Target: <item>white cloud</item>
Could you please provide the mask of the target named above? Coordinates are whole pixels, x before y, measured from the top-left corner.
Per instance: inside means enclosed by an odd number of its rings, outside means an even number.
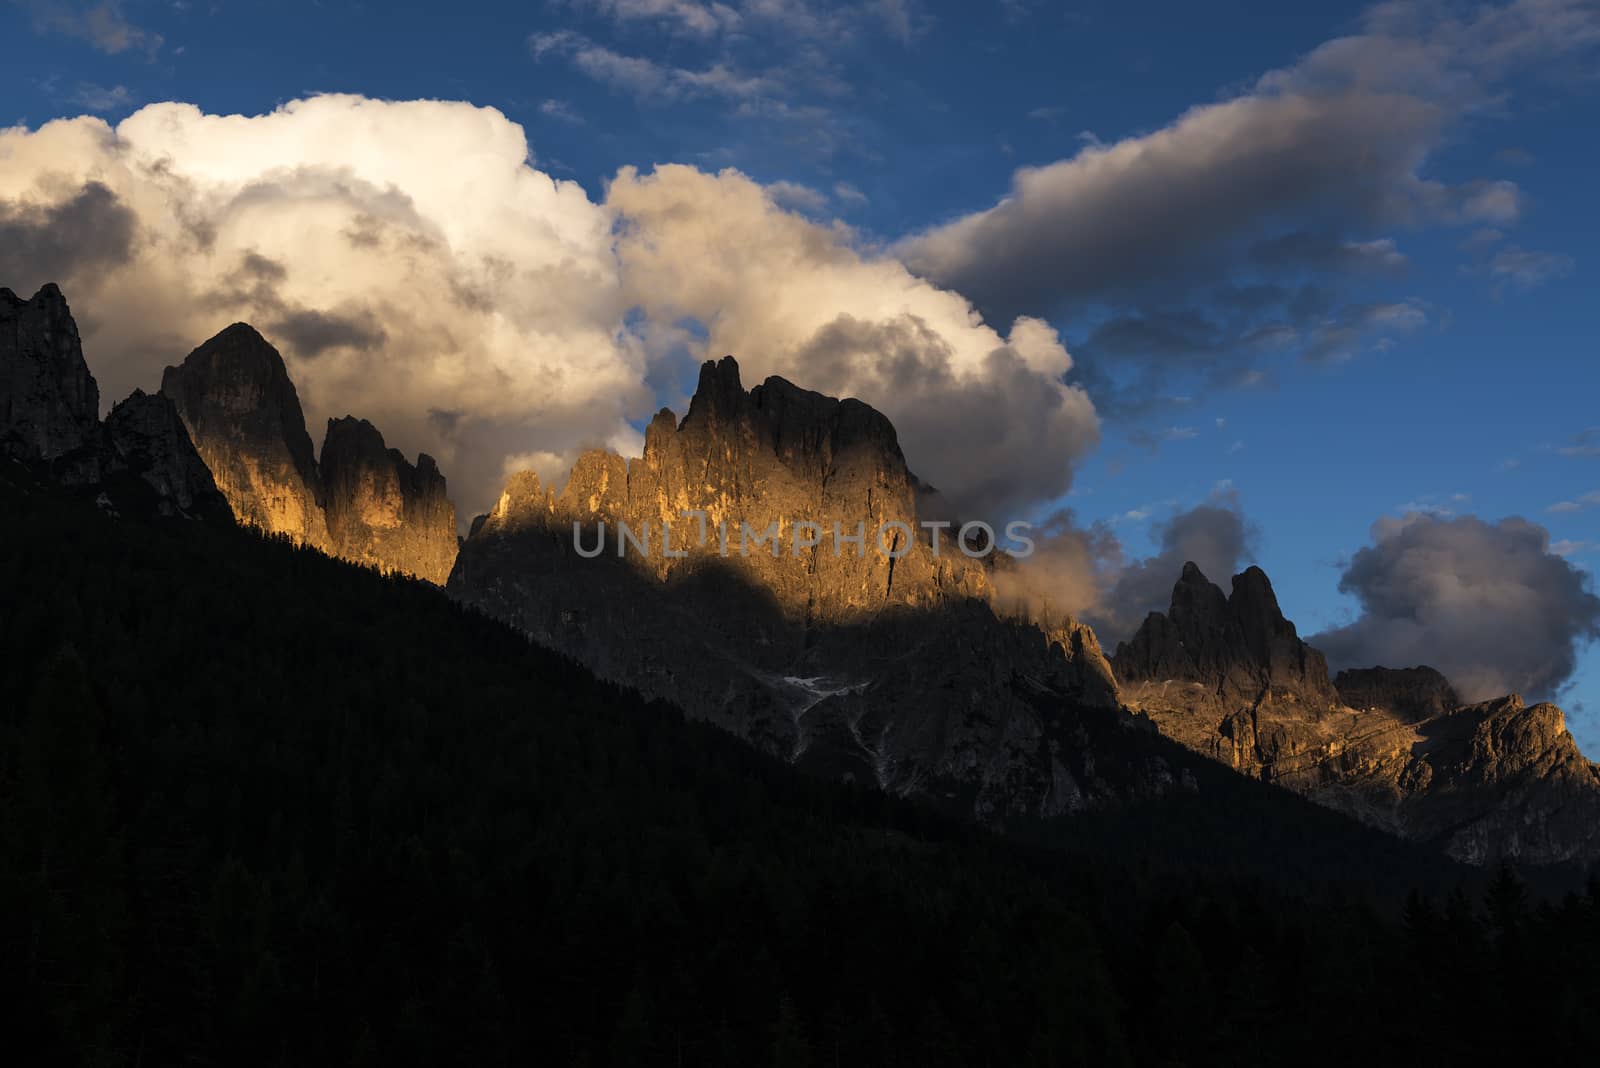
[[[646,176],[626,167],[612,184],[607,201],[625,222],[619,247],[628,297],[660,322],[697,319],[708,333],[701,355],[738,354],[748,383],[774,373],[832,395],[860,397],[893,419],[912,467],[964,509],[976,514],[1021,507],[1066,493],[1075,463],[1097,440],[1097,419],[1087,395],[1060,382],[1073,363],[1052,328],[1037,319],[1018,319],[1005,337],[983,322],[965,298],[918,279],[894,259],[861,253],[841,225],[826,226],[782,210],[761,187],[735,170],[709,175],[684,166],[665,166]]]
[[[106,87],[90,83],[80,83],[74,91],[70,99],[72,103],[90,112],[99,113],[116,110],[130,106],[134,101],[133,93],[125,86],[121,85]]]
[[[777,372],[809,388],[866,399],[895,419],[912,466],[964,509],[1022,507],[1067,491],[1075,463],[1097,439],[1095,409],[1082,391],[1060,384],[1072,361],[1052,329],[1038,320],[1018,319],[1004,336],[983,322],[965,299],[914,277],[896,260],[858,250],[846,227],[820,224],[781,207],[799,188],[764,187],[732,170],[714,176],[681,166],[618,173],[603,204],[533,168],[525,132],[496,110],[440,101],[384,102],[352,96],[315,96],[255,117],[207,115],[189,104],[152,104],[113,127],[89,117],[0,131],[0,283],[20,290],[57,280],[67,291],[107,401],[158,383],[161,369],[234,320],[251,321],[284,351],[316,434],[323,419],[350,413],[374,420],[394,445],[438,456],[465,516],[494,498],[508,456],[565,456],[585,445],[637,446],[631,423],[654,408],[659,384],[682,374],[684,356],[739,355],[750,383]],[[705,324],[706,338],[680,328],[685,316]]]
[[[571,0],[572,6],[590,8],[620,23],[643,22],[666,26],[671,29],[691,36],[708,37],[739,26],[742,18],[736,10],[721,3],[696,0]]]
[[[533,34],[528,40],[529,49],[537,61],[552,55],[565,55],[585,74],[594,80],[633,94],[644,100],[667,101],[698,96],[723,96],[738,100],[771,92],[776,86],[770,77],[743,73],[725,62],[716,62],[702,69],[670,66],[645,57],[623,54],[572,30]]]
[[[559,99],[546,99],[539,106],[539,110],[542,115],[560,122],[576,125],[581,125],[584,121],[583,117],[567,102]]]
[[[828,199],[825,194],[807,185],[788,181],[776,181],[765,186],[768,195],[781,206],[810,213],[819,213],[827,209]]]
[[[860,189],[849,183],[841,181],[835,184],[833,191],[836,198],[842,202],[854,205],[865,205],[868,201],[868,197]]]
[[[1559,514],[1579,512],[1591,507],[1600,506],[1600,491],[1594,491],[1583,495],[1574,499],[1558,502],[1549,506],[1546,511]]]
[[[1530,289],[1571,272],[1575,264],[1573,258],[1565,254],[1551,253],[1528,250],[1512,245],[1502,249],[1490,260],[1489,269],[1494,277],[1510,283],[1518,289]]]
[[[134,238],[81,261],[17,259],[0,248],[0,283],[19,290],[60,281],[83,331],[86,353],[108,403],[136,388],[155,389],[162,369],[232,321],[250,320],[285,352],[317,439],[323,419],[352,413],[374,420],[392,443],[438,456],[467,515],[498,490],[500,459],[508,451],[562,450],[610,439],[651,408],[641,347],[620,328],[625,312],[607,212],[575,185],[531,169],[524,132],[496,110],[440,101],[384,102],[349,96],[325,96],[290,103],[265,116],[210,116],[187,104],[148,105],[113,128],[97,118],[80,118],[0,131],[0,220],[60,220],[59,204],[84,205],[79,215],[111,220],[131,212]]]

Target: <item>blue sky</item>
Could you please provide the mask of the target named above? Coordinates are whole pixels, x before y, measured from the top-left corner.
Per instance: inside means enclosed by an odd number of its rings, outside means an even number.
[[[312,93],[335,92],[398,100],[441,98],[494,107],[525,128],[535,167],[581,184],[596,203],[620,167],[682,162],[707,171],[736,167],[812,218],[848,223],[859,247],[902,256],[921,274],[965,293],[989,316],[1042,315],[1057,328],[1101,417],[1102,443],[1079,462],[1068,505],[1080,524],[1104,523],[1132,558],[1157,552],[1164,522],[1207,499],[1238,506],[1254,534],[1242,561],[1262,564],[1303,634],[1341,626],[1360,614],[1339,577],[1378,519],[1416,513],[1525,518],[1546,528],[1571,565],[1593,574],[1600,543],[1600,445],[1594,317],[1600,226],[1591,188],[1600,158],[1600,82],[1594,78],[1594,3],[1548,3],[1536,15],[1562,24],[1474,23],[1474,9],[1399,4],[1385,17],[1360,4],[936,3],[907,0],[843,7],[805,0],[754,0],[723,7],[690,0],[572,0],[568,3],[415,5],[272,2],[46,4],[12,0],[7,20],[31,30],[9,49],[0,123],[36,127],[51,118],[96,113],[113,123],[149,103],[178,99],[215,114],[259,114]],[[1427,134],[1374,149],[1359,121],[1343,125],[1320,174],[1333,174],[1327,196],[1284,203],[1225,232],[1173,230],[1168,258],[1131,263],[1132,278],[1110,287],[1052,281],[1077,237],[997,245],[1013,283],[965,248],[942,258],[917,240],[947,224],[997,206],[1019,169],[1070,161],[1087,147],[1158,135],[1194,109],[1257,94],[1270,71],[1307,84],[1326,75],[1308,56],[1330,55],[1340,77],[1404,81],[1404,57],[1375,75],[1325,46],[1375,29],[1385,38],[1417,42],[1440,67],[1424,89]],[[1561,696],[1585,751],[1600,755],[1600,654],[1585,644],[1577,672]],[[1410,207],[1380,210],[1341,187],[1395,180],[1363,161],[1392,147],[1402,158]],[[1174,198],[1214,178],[1221,185],[1195,211],[1228,209],[1231,159],[1173,162]],[[1151,221],[1136,213],[1106,221],[1117,247]],[[1282,290],[1270,307],[1228,303],[1269,285]],[[1186,259],[1200,241],[1193,263],[1165,278],[1147,264]],[[1285,239],[1321,240],[1345,259],[1313,254]],[[1137,325],[1112,345],[1111,322]],[[1295,160],[1270,161],[1294,176]]]

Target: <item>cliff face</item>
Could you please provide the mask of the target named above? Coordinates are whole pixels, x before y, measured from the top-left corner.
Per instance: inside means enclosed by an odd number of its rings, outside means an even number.
[[[0,448],[0,453],[44,484],[94,495],[102,506],[112,511],[229,521],[229,512],[169,400],[137,391],[115,406],[103,424],[98,417],[98,386],[85,361],[77,326],[58,287],[46,284],[30,301],[21,301],[8,290],[0,289]]]
[[[60,288],[48,283],[26,302],[8,289],[0,288],[0,454],[27,462],[52,461],[95,444],[99,432],[98,387],[83,357],[78,330]]]
[[[1289,787],[1326,805],[1398,834],[1438,845],[1458,859],[1481,863],[1505,856],[1541,863],[1600,856],[1600,769],[1581,757],[1558,709],[1549,704],[1527,708],[1517,696],[1464,707],[1445,678],[1429,667],[1346,671],[1330,686],[1323,656],[1299,640],[1292,624],[1283,618],[1265,575],[1253,568],[1234,579],[1233,596],[1227,598],[1190,563],[1175,586],[1170,613],[1152,613],[1134,637],[1120,646],[1111,660],[1125,703],[1149,716],[1164,734],[1238,771]]]
[[[193,351],[180,366],[166,368],[160,392],[172,400],[200,454],[240,522],[270,533],[284,534],[296,541],[331,553],[320,479],[296,390],[278,351],[251,327],[240,322],[229,327]]]
[[[415,467],[398,450],[388,449],[379,431],[368,421],[347,417],[329,422],[321,453],[320,468],[326,500],[326,524],[335,553],[348,560],[417,576],[442,585],[448,577],[458,550],[455,510],[446,493],[446,481],[431,456],[421,454]]]
[[[433,459],[423,453],[415,466],[386,444],[373,424],[350,417],[330,421],[319,465],[296,391],[279,352],[250,326],[240,323],[226,328],[164,374],[161,393],[171,398],[238,521],[355,562],[444,584],[457,550],[454,507],[446,495],[446,481]]]
[[[663,410],[647,429],[643,457],[631,462],[599,450],[582,456],[558,495],[528,472],[515,477],[463,547],[448,587],[454,595],[569,653],[599,673],[669,700],[792,762],[962,809],[990,822],[1066,811],[1104,798],[1169,788],[1176,774],[1159,759],[1129,750],[1124,764],[1093,759],[1124,746],[1135,725],[1119,712],[1110,669],[1089,629],[1065,620],[1045,629],[996,617],[989,607],[989,568],[961,552],[946,530],[938,548],[916,519],[916,486],[888,419],[859,401],[830,399],[774,377],[746,392],[732,358],[703,366],[698,388],[682,424]],[[620,559],[623,524],[635,541]]]

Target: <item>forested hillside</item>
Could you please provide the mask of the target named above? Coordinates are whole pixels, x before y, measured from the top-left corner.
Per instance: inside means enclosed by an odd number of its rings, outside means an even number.
[[[1458,872],[1327,813],[1298,824],[1304,803],[1248,782],[1233,793],[1098,816],[1053,832],[1052,849],[1006,842],[878,795],[805,778],[722,733],[612,687],[419,583],[387,577],[252,534],[188,521],[115,520],[90,504],[11,485],[0,490],[0,987],[7,1045],[38,1064],[908,1065],[1229,1064],[1477,1061],[1515,1052],[1520,1064],[1590,1054],[1600,1040],[1600,889],[1539,904],[1512,874],[1451,894]],[[1432,895],[1401,903],[1404,882],[1424,881]]]

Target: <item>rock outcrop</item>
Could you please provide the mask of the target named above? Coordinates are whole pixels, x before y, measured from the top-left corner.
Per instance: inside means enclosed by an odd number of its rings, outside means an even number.
[[[138,391],[114,407],[103,424],[98,417],[99,390],[83,354],[79,332],[60,289],[46,284],[30,301],[20,301],[9,289],[0,291],[0,454],[30,471],[42,484],[94,494],[102,506],[118,511],[228,521],[229,511],[170,401]]]
[[[458,549],[455,509],[447,495],[446,481],[432,457],[422,453],[414,467],[399,450],[388,449],[380,432],[368,421],[348,417],[329,421],[320,456],[320,468],[325,496],[327,529],[335,553],[343,558],[387,570],[395,570],[443,585],[448,577]]]
[[[1173,739],[1243,773],[1282,785],[1375,826],[1440,847],[1457,859],[1481,864],[1503,856],[1541,863],[1600,857],[1600,768],[1582,758],[1555,705],[1525,706],[1518,697],[1464,706],[1442,674],[1427,667],[1346,671],[1330,685],[1323,656],[1299,639],[1292,624],[1284,619],[1264,573],[1254,567],[1233,579],[1233,596],[1226,596],[1189,563],[1175,586],[1169,613],[1152,613],[1133,638],[1119,646],[1112,660],[1123,700]]]
[[[1120,713],[1109,667],[1089,629],[1065,619],[1044,628],[995,616],[988,565],[961,552],[951,533],[918,526],[917,489],[889,420],[860,401],[832,399],[774,377],[746,392],[732,357],[704,365],[696,393],[681,424],[665,409],[648,425],[642,457],[630,462],[602,450],[583,454],[558,494],[529,472],[517,474],[462,548],[447,589],[460,599],[510,622],[603,675],[678,704],[781,757],[818,771],[937,801],[992,823],[1056,814],[1112,797],[1170,789],[1180,774],[1138,745],[1139,722]]]
[[[0,454],[26,462],[53,461],[87,447],[92,450],[98,446],[99,422],[98,388],[83,356],[78,330],[64,296],[55,284],[46,284],[29,300],[24,301],[8,289],[0,288]]]
[[[115,406],[105,421],[105,432],[121,466],[148,485],[155,492],[159,514],[225,521],[231,519],[231,509],[190,440],[175,407],[167,397],[137,391]]]
[[[279,352],[251,327],[237,322],[198,347],[178,366],[165,369],[160,392],[173,401],[195,445],[239,522],[329,552],[334,548],[327,529],[322,488],[298,396]]]
[[[1407,721],[1430,719],[1460,707],[1463,703],[1443,674],[1432,668],[1424,666],[1400,669],[1381,667],[1341,671],[1334,681],[1340,699],[1345,705],[1358,710],[1375,709]]]

